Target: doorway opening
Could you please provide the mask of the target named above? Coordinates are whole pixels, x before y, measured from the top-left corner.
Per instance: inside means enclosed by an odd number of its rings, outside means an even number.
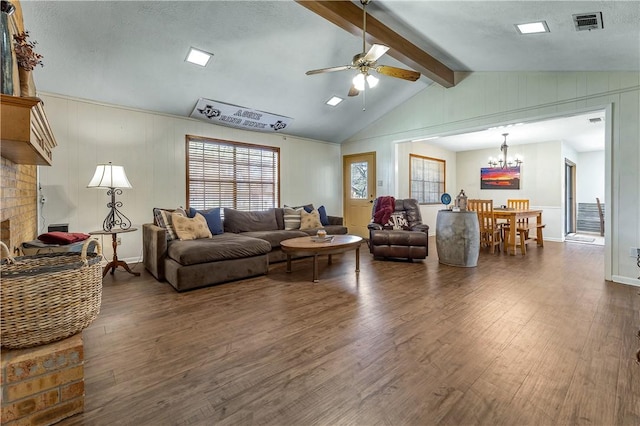
[[[571,234],[576,232],[576,206],[575,195],[576,189],[575,185],[576,167],[575,163],[566,158],[565,159],[565,235]]]

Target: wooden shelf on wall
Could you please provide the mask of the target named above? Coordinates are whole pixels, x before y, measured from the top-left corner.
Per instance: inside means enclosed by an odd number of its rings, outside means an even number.
[[[52,165],[52,150],[57,145],[45,114],[42,100],[36,97],[19,97],[7,95],[0,95],[0,120],[1,124],[0,131],[1,140],[0,155],[17,164],[42,165]]]

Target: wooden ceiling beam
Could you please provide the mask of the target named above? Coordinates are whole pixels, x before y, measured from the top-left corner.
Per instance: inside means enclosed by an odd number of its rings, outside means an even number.
[[[370,44],[378,43],[391,47],[387,54],[446,88],[453,87],[455,83],[454,71],[403,37],[398,34],[367,13],[367,30],[366,41]],[[301,5],[343,29],[357,36],[362,37],[362,26],[363,16],[362,9],[350,1],[329,1],[295,0]]]

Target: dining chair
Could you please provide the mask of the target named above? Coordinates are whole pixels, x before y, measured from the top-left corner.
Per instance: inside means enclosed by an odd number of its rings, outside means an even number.
[[[515,246],[520,247],[522,255],[526,254],[526,244],[531,241],[530,234],[529,218],[523,218],[517,220],[516,227],[517,241]],[[529,204],[529,199],[507,199],[507,208],[519,210],[529,210],[530,202]],[[503,225],[504,239],[507,240],[510,228],[508,223]]]
[[[467,210],[475,211],[477,213],[478,217],[480,233],[480,242],[481,246],[489,247],[491,254],[495,253],[495,249],[497,246],[499,252],[502,239],[502,234],[501,227],[496,222],[493,210],[493,200],[473,199],[467,200]]]

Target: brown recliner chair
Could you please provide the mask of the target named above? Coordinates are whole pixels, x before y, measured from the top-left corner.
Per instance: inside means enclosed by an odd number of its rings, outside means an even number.
[[[414,199],[396,199],[394,213],[404,212],[407,220],[406,229],[384,229],[389,228],[381,224],[372,222],[368,226],[370,238],[369,245],[370,251],[374,257],[381,258],[405,258],[410,260],[417,259],[425,259],[428,254],[428,234],[429,226],[422,223],[421,215],[418,202]],[[372,212],[372,218],[374,215],[378,199],[376,199]]]

